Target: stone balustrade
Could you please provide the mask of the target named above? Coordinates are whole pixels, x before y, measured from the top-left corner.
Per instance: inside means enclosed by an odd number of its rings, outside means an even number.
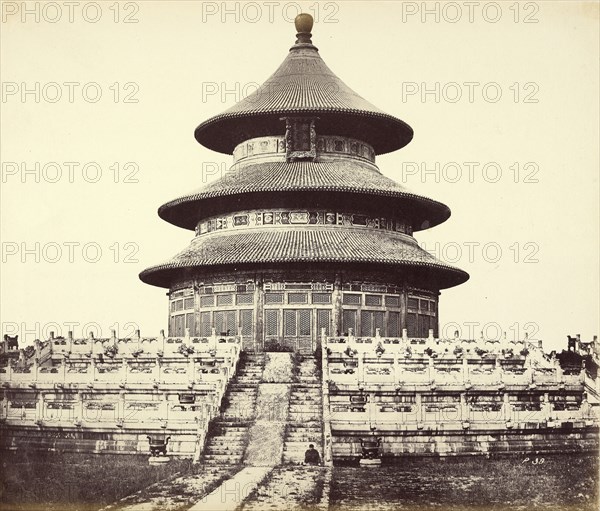
[[[563,424],[590,425],[599,423],[595,410],[588,405],[584,390],[585,370],[574,374],[564,374],[557,360],[543,354],[540,341],[502,342],[451,340],[428,338],[424,339],[368,337],[350,336],[322,337],[324,379],[328,389],[329,425],[334,432],[364,432],[375,426],[381,432],[432,430],[487,430],[521,428],[559,427]]]
[[[162,334],[155,338],[142,338],[138,332],[134,338],[82,339],[50,337],[47,341],[36,341],[34,349],[21,350],[19,358],[12,358],[0,371],[0,423],[13,443],[38,432],[45,443],[54,437],[45,435],[44,431],[58,431],[65,442],[70,438],[81,443],[83,431],[92,436],[94,449],[101,449],[101,438],[111,438],[111,445],[120,441],[117,433],[128,430],[127,450],[147,452],[147,435],[155,436],[167,432],[173,437],[173,451],[188,455],[201,444],[210,420],[217,414],[229,380],[234,376],[241,352],[241,337],[225,337],[214,335],[207,338],[179,337],[166,338]]]

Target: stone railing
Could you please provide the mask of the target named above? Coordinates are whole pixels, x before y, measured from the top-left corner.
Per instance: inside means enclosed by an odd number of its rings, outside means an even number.
[[[227,385],[235,373],[241,350],[241,338],[212,335],[208,338],[194,338],[190,337],[166,338],[162,335],[149,341],[138,335],[131,339],[100,339],[51,338],[44,342],[36,342],[33,349],[22,350],[18,360],[11,361],[0,370],[0,385],[3,391],[0,403],[0,423],[11,427],[68,428],[106,429],[181,430],[189,431],[193,438],[204,434],[209,420],[217,414]]]

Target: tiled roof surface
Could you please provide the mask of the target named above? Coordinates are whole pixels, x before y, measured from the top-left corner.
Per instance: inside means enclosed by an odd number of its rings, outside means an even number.
[[[292,263],[306,262],[312,264],[321,262],[338,263],[370,263],[382,265],[427,267],[438,275],[440,288],[450,287],[468,280],[468,273],[440,262],[432,255],[418,246],[414,239],[406,235],[381,231],[335,227],[331,228],[321,226],[281,229],[254,229],[241,232],[217,232],[196,237],[188,247],[167,262],[144,270],[140,275],[141,281],[166,288],[186,268],[213,266],[229,266],[247,264]]]
[[[318,116],[317,133],[353,137],[371,144],[378,154],[389,152],[401,148],[412,140],[413,132],[409,125],[376,107],[353,91],[332,72],[321,58],[316,48],[311,45],[293,47],[276,72],[257,90],[226,111],[203,122],[197,128],[195,134],[197,141],[215,151],[230,153],[239,142],[255,136],[283,134],[284,126],[279,119],[282,115],[310,113]]]
[[[202,201],[216,197],[228,197],[243,194],[261,192],[290,192],[313,191],[360,193],[397,199],[395,206],[398,210],[409,209],[416,216],[413,227],[416,231],[422,228],[425,221],[426,227],[432,227],[446,220],[450,215],[449,207],[439,202],[410,193],[403,187],[391,179],[381,174],[370,165],[359,161],[346,159],[332,162],[265,162],[246,166],[235,172],[230,172],[193,193],[170,201],[159,208],[159,216],[165,220],[183,228],[194,229],[200,219],[219,212],[209,211],[203,208]]]

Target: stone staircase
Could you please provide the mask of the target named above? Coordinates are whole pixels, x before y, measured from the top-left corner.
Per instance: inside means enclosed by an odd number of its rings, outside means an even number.
[[[310,355],[303,355],[299,364],[299,372],[296,382],[292,384],[288,417],[284,446],[283,463],[302,463],[304,459],[304,454],[311,442],[323,457],[322,403],[321,380],[320,372],[315,357]]]
[[[220,416],[211,421],[204,449],[200,458],[200,463],[208,466],[213,465],[238,465],[242,462],[248,438],[248,431],[253,422],[255,411],[256,397],[264,366],[264,354],[254,354],[242,353],[235,376],[228,385],[222,404],[222,410]]]

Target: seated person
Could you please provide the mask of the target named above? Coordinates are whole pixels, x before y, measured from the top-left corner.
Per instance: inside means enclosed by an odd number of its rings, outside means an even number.
[[[319,465],[320,463],[320,456],[318,451],[314,448],[314,444],[310,444],[308,449],[305,453],[305,457],[304,464]]]

